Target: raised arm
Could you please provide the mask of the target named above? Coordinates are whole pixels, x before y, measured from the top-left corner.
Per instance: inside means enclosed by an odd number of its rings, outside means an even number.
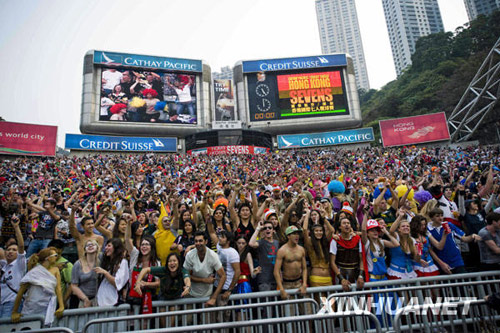
[[[100,214],[95,224],[95,228],[104,236],[108,239],[111,239],[112,237],[112,231],[109,230],[103,227],[101,224],[104,218],[104,214]]]
[[[236,186],[235,187],[234,191],[231,191],[229,205],[228,209],[230,214],[230,218],[235,230],[237,229],[239,222],[239,218],[235,209],[235,206],[236,198],[239,194],[240,188]],[[239,184],[240,183],[236,184],[239,185]]]
[[[69,229],[70,233],[73,238],[77,242],[81,241],[81,235],[76,226],[75,217],[76,210],[78,209],[79,205],[75,203],[71,206],[71,212],[69,220]]]
[[[399,225],[403,219],[403,218],[405,215],[404,210],[403,212],[400,208],[397,212],[397,217],[393,224],[391,226],[389,233],[392,235],[394,235],[398,229],[399,227]]]
[[[126,220],[127,224],[124,239],[125,237],[125,241],[124,244],[127,251],[129,255],[131,254],[134,247],[132,238],[132,234],[131,223],[133,222]],[[140,281],[138,278],[137,281]],[[116,222],[119,223],[120,221]]]
[[[21,230],[20,229],[20,221],[18,216],[17,215],[13,215],[11,219],[11,223],[13,227],[15,232],[15,236],[18,248],[18,253],[23,255],[24,251],[24,241]]]
[[[367,219],[367,214],[365,214],[363,220],[361,228],[361,239],[364,246],[366,244],[368,240],[367,233],[367,223],[368,217]]]
[[[258,248],[259,246],[259,242],[258,244],[257,239],[263,226],[263,222],[261,221],[260,220],[256,228],[255,227],[255,231],[251,238],[249,242],[249,246],[253,248]]]
[[[211,220],[209,220],[206,225],[207,229],[208,232],[210,237],[213,244],[218,244],[218,238],[215,230],[213,221]]]
[[[310,233],[309,235],[309,225],[310,211],[308,208],[304,210],[304,217],[303,228],[304,244],[308,246],[311,245],[312,245]]]

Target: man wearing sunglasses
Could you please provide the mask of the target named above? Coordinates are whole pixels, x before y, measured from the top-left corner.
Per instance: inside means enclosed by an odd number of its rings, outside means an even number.
[[[274,276],[274,265],[276,260],[277,252],[279,248],[279,241],[274,238],[274,227],[272,221],[260,221],[256,229],[249,242],[249,246],[256,249],[258,253],[259,263],[262,269],[261,273],[258,276],[258,281],[259,291],[265,291],[276,290],[277,285]],[[258,241],[259,234],[261,238]]]

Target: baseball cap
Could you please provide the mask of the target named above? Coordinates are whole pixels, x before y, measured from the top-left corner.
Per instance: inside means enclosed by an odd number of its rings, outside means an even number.
[[[379,228],[379,229],[381,228],[377,220],[373,219],[369,219],[367,222],[367,226],[366,229],[367,231],[374,228]]]
[[[285,233],[287,236],[296,232],[301,232],[303,231],[295,226],[290,226],[286,229]]]

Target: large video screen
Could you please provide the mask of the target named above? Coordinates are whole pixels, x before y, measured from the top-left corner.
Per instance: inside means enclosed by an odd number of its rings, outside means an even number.
[[[322,71],[315,72],[311,71],[295,73],[267,73],[261,72],[248,75],[250,117],[250,121],[261,121],[329,116],[348,115],[349,111],[344,90],[343,79],[341,71]]]
[[[101,95],[99,121],[122,122],[184,124],[197,124],[196,76],[192,75],[158,71],[110,68],[103,68],[101,76]]]

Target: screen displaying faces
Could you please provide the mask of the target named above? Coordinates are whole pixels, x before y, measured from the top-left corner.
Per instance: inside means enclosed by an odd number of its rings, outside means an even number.
[[[101,95],[99,121],[105,121],[122,122],[184,124],[197,124],[196,76],[192,75],[148,70],[140,70],[109,68],[103,68],[101,76]]]

